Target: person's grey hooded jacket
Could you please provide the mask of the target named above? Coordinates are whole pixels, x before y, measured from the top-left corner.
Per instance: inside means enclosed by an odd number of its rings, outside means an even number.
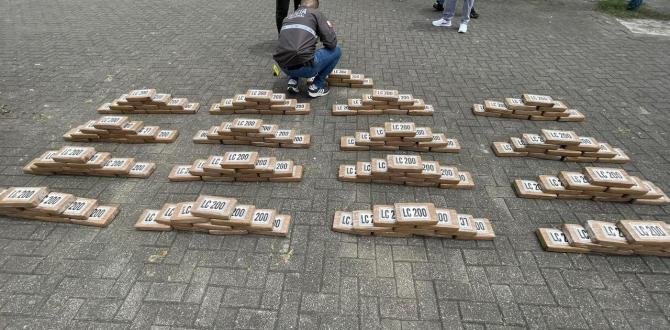
[[[307,7],[301,6],[293,13],[285,18],[279,36],[278,45],[273,57],[280,67],[287,69],[293,69],[301,67],[309,63],[313,59],[318,39],[320,38],[325,48],[332,49],[337,46],[337,40],[335,32],[323,14],[317,10]]]

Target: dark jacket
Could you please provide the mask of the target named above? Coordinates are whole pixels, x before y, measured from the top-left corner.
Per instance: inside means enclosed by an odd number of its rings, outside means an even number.
[[[280,34],[277,48],[273,56],[274,60],[283,68],[298,68],[309,62],[313,59],[318,39],[320,38],[325,48],[332,49],[337,46],[337,38],[334,30],[329,24],[325,16],[320,12],[311,8],[301,6],[293,13],[284,19]]]

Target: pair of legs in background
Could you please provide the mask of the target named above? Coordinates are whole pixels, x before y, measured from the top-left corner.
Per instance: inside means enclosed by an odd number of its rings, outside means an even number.
[[[290,2],[290,0],[276,0],[276,24],[278,33],[280,32],[283,21],[286,16],[287,18]],[[299,6],[302,0],[294,0],[294,12]]]
[[[452,25],[452,20],[455,15],[456,5],[456,0],[442,0],[444,4],[443,18],[432,22],[434,26],[449,27]],[[470,19],[470,15],[471,11],[474,6],[474,0],[462,0],[463,2],[462,12],[461,19],[461,23],[458,32],[463,33],[467,32],[467,27]]]
[[[445,0],[435,0],[437,1],[433,4],[433,8],[438,11],[444,11],[444,7],[443,5]],[[474,6],[473,6],[470,12],[470,18],[476,19],[480,16],[479,15],[476,11]]]
[[[327,95],[329,90],[325,79],[332,71],[338,63],[342,52],[340,46],[331,49],[323,48],[316,50],[312,63],[296,69],[281,69],[289,78],[288,87],[288,91],[294,93],[299,93],[298,84],[300,78],[310,78],[314,77],[314,80],[308,88],[308,94],[312,97]]]

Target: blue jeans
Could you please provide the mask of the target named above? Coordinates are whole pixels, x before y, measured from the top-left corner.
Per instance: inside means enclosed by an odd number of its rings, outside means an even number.
[[[304,66],[300,68],[292,70],[282,69],[289,77],[291,79],[299,80],[299,78],[306,78],[315,77],[314,84],[319,88],[323,88],[326,84],[325,79],[332,71],[336,66],[339,61],[342,52],[340,47],[337,46],[333,49],[321,48],[315,52],[313,64],[310,66]]]

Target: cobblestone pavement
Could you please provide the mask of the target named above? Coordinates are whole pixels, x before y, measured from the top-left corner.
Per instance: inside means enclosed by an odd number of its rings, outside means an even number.
[[[98,117],[93,109],[133,88],[150,87],[207,104],[254,87],[283,91],[285,80],[272,77],[269,70],[275,35],[273,3],[266,0],[195,1],[5,0],[0,5],[0,186],[40,185],[122,206],[119,217],[106,229],[0,218],[0,328],[147,328],[151,326],[243,328],[531,328],[669,328],[670,309],[670,259],[545,253],[532,233],[537,227],[583,222],[589,219],[655,218],[670,221],[670,207],[575,201],[538,201],[516,198],[510,185],[512,180],[580,168],[584,165],[529,159],[504,159],[493,157],[489,143],[543,128],[568,128],[623,147],[634,160],[622,168],[656,182],[663,190],[670,191],[670,158],[668,130],[670,123],[670,39],[632,34],[614,20],[593,11],[594,4],[581,1],[485,1],[476,6],[482,18],[472,21],[468,35],[432,27],[429,22],[438,17],[427,0],[323,1],[322,9],[336,25],[344,54],[340,66],[371,76],[379,88],[396,88],[423,98],[437,109],[435,117],[407,117],[461,140],[462,153],[421,155],[474,172],[477,188],[472,191],[337,182],[337,165],[382,156],[382,152],[339,152],[339,137],[397,117],[332,117],[328,107],[362,91],[335,87],[330,96],[311,102],[314,113],[308,116],[267,116],[263,119],[312,134],[312,148],[305,150],[257,148],[263,154],[290,158],[307,166],[303,183],[168,183],[167,175],[172,165],[241,148],[194,144],[189,140],[196,131],[217,124],[231,116],[189,115],[136,115],[132,118],[181,131],[177,143],[165,145],[90,144],[98,149],[159,163],[151,179],[29,176],[21,173],[21,167],[45,150],[66,145],[61,136],[70,127]],[[494,242],[471,242],[422,238],[404,239],[359,238],[330,231],[334,210],[368,208],[372,204],[413,200],[427,201],[491,219],[498,236]],[[230,195],[248,203],[277,208],[295,220],[288,239],[257,237],[219,237],[186,232],[156,233],[135,231],[132,226],[143,208],[157,208],[163,203],[193,200],[200,194]],[[517,95],[525,91],[551,95],[587,113],[586,123],[533,122],[475,117],[468,111],[473,101]]]

